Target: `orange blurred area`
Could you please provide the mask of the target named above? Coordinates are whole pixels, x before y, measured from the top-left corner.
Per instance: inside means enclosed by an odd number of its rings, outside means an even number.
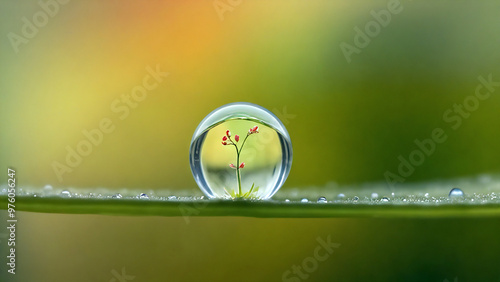
[[[26,185],[64,187],[149,188],[185,189],[194,187],[187,156],[191,135],[201,119],[212,110],[229,102],[246,101],[262,105],[277,114],[289,129],[294,147],[295,162],[286,187],[322,185],[328,182],[353,183],[384,180],[384,172],[397,170],[399,154],[405,157],[415,148],[414,140],[427,138],[434,128],[449,126],[442,118],[444,111],[473,93],[479,76],[495,75],[493,63],[499,58],[494,45],[496,33],[482,29],[495,21],[488,13],[490,4],[472,6],[462,2],[447,18],[447,5],[427,6],[421,3],[401,2],[398,11],[367,47],[347,57],[340,44],[356,44],[357,28],[364,29],[374,19],[372,13],[383,13],[389,4],[383,1],[347,5],[338,1],[289,2],[285,1],[256,2],[234,1],[231,8],[222,2],[197,1],[186,3],[167,1],[150,1],[146,4],[132,1],[112,2],[56,2],[47,0],[44,5],[35,2],[7,3],[2,11],[2,32],[8,36],[1,42],[2,104],[2,135],[1,139],[3,164],[18,168]],[[414,181],[498,171],[500,163],[490,152],[499,150],[494,141],[497,122],[495,108],[500,102],[494,96],[457,132],[448,130],[449,140],[408,181]],[[91,132],[109,119],[114,129],[95,144],[82,132]],[[466,148],[468,163],[460,161],[471,136],[483,136],[477,146]],[[160,80],[148,81],[151,68],[162,75]],[[146,91],[140,89],[145,80],[155,85]],[[68,161],[79,148],[81,160]],[[485,42],[476,46],[467,42]]]

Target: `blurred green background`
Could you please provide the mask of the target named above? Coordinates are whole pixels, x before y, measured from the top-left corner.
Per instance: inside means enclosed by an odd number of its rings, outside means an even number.
[[[352,1],[174,1],[70,1],[66,3],[43,1],[3,1],[0,5],[0,92],[0,164],[17,170],[19,185],[41,187],[50,183],[55,189],[104,187],[109,188],[193,190],[196,186],[188,165],[188,144],[197,125],[210,111],[226,103],[241,101],[256,103],[279,115],[291,135],[294,152],[292,171],[282,190],[322,185],[333,181],[342,185],[384,180],[385,171],[397,173],[400,155],[407,158],[417,147],[413,140],[430,138],[434,128],[442,128],[448,137],[405,181],[410,182],[499,172],[499,89],[477,105],[455,130],[456,121],[448,122],[442,116],[476,92],[480,76],[500,82],[500,22],[498,1]],[[232,218],[192,218],[189,225],[179,218],[141,218],[38,214],[22,213],[18,234],[20,243],[19,281],[112,281],[111,270],[125,268],[140,281],[281,281],[281,273],[314,252],[316,237],[330,235],[343,246],[307,280],[366,281],[370,280],[437,281],[459,277],[459,281],[472,281],[476,278],[500,279],[500,273],[486,261],[498,259],[497,220],[394,221],[386,220],[267,220]],[[394,6],[398,9],[366,46],[346,58],[340,44],[355,45],[356,27],[364,31],[376,13]],[[70,166],[67,161],[68,150],[74,150],[88,138],[82,132],[98,128],[103,120],[110,122],[113,130],[85,151],[78,165]],[[167,73],[137,101],[126,101],[143,83],[151,68]],[[484,258],[486,273],[480,272],[478,257]],[[6,183],[6,173],[1,173],[0,183]]]

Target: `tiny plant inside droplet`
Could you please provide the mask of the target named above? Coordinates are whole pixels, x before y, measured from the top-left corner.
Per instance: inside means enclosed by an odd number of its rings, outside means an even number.
[[[258,133],[259,126],[255,126],[250,128],[242,142],[240,147],[238,147],[238,143],[240,139],[239,135],[234,135],[234,142],[231,137],[231,133],[230,129],[226,130],[226,135],[222,137],[222,146],[234,146],[236,153],[236,166],[232,163],[228,164],[230,168],[235,170],[236,174],[237,182],[237,189],[224,188],[225,193],[233,199],[240,198],[248,199],[257,198],[256,195],[260,187],[256,187],[254,182],[251,187],[247,191],[243,192],[241,181],[241,170],[245,167],[245,163],[243,162],[240,163],[240,155],[247,140],[250,135]]]
[[[292,148],[289,134],[279,119],[272,113],[264,108],[254,104],[239,102],[225,105],[214,110],[201,121],[194,133],[191,142],[189,155],[191,169],[194,179],[204,194],[210,198],[254,199],[265,200],[273,196],[281,187],[289,174],[292,162]]]

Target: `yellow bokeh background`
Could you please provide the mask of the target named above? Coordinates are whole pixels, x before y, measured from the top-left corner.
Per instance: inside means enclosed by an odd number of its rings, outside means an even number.
[[[402,12],[392,15],[389,23],[348,61],[339,46],[344,42],[355,45],[356,27],[363,29],[373,18],[371,12],[386,9],[389,1],[326,1],[320,0],[218,1],[69,1],[64,5],[50,0],[30,1],[3,1],[0,5],[0,162],[3,172],[9,167],[16,169],[19,186],[40,188],[49,183],[57,190],[84,188],[197,190],[189,165],[188,153],[191,137],[199,122],[212,110],[227,103],[245,101],[261,105],[279,116],[289,131],[295,153],[290,176],[280,192],[297,187],[307,197],[307,188],[335,182],[341,187],[354,183],[385,181],[384,172],[398,172],[399,156],[406,158],[417,148],[414,141],[428,139],[435,128],[442,128],[448,138],[404,181],[408,182],[496,173],[500,170],[499,120],[500,90],[495,91],[462,121],[455,131],[442,115],[474,94],[480,76],[500,82],[500,30],[498,1],[401,1]],[[122,217],[25,213],[19,212],[19,281],[108,281],[113,277],[110,271],[125,268],[140,281],[279,281],[283,272],[311,255],[317,245],[316,238],[329,236],[342,245],[307,281],[450,281],[457,276],[459,281],[487,281],[498,268],[498,219],[303,219],[191,218],[189,224],[179,217]],[[53,167],[54,161],[66,166],[67,146],[75,150],[86,138],[82,131],[95,129],[108,118],[114,127],[92,151],[59,180]],[[136,105],[126,107],[131,111],[122,119],[111,107],[115,103],[121,107],[149,73],[148,67],[169,74]],[[43,21],[44,8],[39,3],[52,3],[53,16],[26,36],[23,32],[27,21]],[[221,15],[213,5],[221,2],[232,7]],[[0,184],[7,183],[7,173],[1,172]]]
[[[56,187],[160,188],[183,189],[195,186],[189,169],[188,150],[191,136],[200,120],[212,110],[228,102],[247,101],[262,105],[283,118],[292,138],[295,161],[287,186],[323,185],[328,182],[353,183],[384,180],[384,171],[397,169],[399,155],[407,156],[416,147],[412,140],[428,138],[435,127],[449,127],[442,117],[444,111],[473,93],[479,76],[496,75],[499,55],[495,48],[494,16],[477,17],[473,15],[490,15],[490,2],[470,7],[464,2],[448,17],[437,16],[448,13],[446,5],[401,2],[402,12],[392,15],[390,23],[358,54],[352,54],[349,63],[339,47],[342,42],[354,44],[355,26],[362,27],[373,18],[369,11],[386,9],[387,2],[348,4],[338,1],[275,1],[269,2],[247,1],[219,14],[210,1],[179,2],[161,1],[92,2],[59,4],[57,13],[46,22],[27,43],[13,43],[7,35],[1,43],[2,105],[2,163],[19,169],[25,184],[36,186],[50,184]],[[500,161],[489,153],[500,151],[494,140],[498,123],[496,108],[500,100],[493,96],[456,131],[447,130],[449,139],[408,181],[499,171]],[[97,128],[104,117],[111,119],[116,128],[75,167],[59,180],[53,166],[54,161],[65,164],[68,146],[74,149],[85,137],[81,131]],[[169,73],[123,120],[110,108],[114,100],[123,105],[123,95],[129,96],[135,87],[142,85],[148,67]],[[23,36],[24,17],[30,21],[43,9],[35,2],[7,3],[2,11],[2,33]]]

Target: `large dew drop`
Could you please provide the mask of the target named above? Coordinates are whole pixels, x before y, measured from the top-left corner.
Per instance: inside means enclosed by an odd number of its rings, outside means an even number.
[[[279,119],[269,111],[257,105],[248,103],[232,103],[221,107],[210,113],[199,125],[193,135],[190,148],[190,165],[195,180],[204,194],[211,198],[227,198],[268,199],[278,191],[285,181],[290,171],[292,160],[292,147],[289,135],[286,129]]]

